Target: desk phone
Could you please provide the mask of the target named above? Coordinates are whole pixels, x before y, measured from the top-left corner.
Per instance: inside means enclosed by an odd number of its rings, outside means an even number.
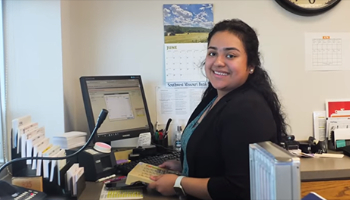
[[[164,174],[175,174],[179,175],[181,173],[170,170],[165,169],[160,167],[145,163],[141,162],[139,162],[129,173],[127,176],[127,178],[125,184],[129,185],[135,182],[140,181],[146,183],[154,182],[150,179],[150,176],[158,176]]]
[[[41,200],[45,198],[46,196],[46,194],[45,193],[29,189],[23,188],[24,187],[13,186],[6,182],[2,181],[0,183],[0,199],[3,200]]]

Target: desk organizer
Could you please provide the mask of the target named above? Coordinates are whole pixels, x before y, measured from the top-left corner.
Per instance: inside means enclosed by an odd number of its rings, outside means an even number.
[[[74,162],[67,160],[66,164],[60,171],[59,176],[56,172],[52,182],[50,182],[49,178],[43,178],[43,192],[47,194],[49,198],[51,196],[56,196],[65,197],[71,200],[77,199],[85,188],[86,184],[85,183],[85,178],[83,174],[77,182],[77,195],[73,195],[73,191],[69,191],[67,188],[65,175],[67,171],[74,163]],[[36,170],[33,170],[31,165],[27,165],[25,160],[13,163],[10,168],[13,177],[25,177],[36,176]],[[17,149],[12,147],[12,159],[20,158],[22,156],[17,153]],[[58,178],[60,181],[60,185],[58,185]],[[49,169],[51,168],[51,163],[50,162]],[[55,170],[57,172],[57,164]],[[43,171],[40,173],[43,174]]]
[[[165,138],[157,138],[153,136],[151,141],[156,147],[157,152],[161,153],[165,153],[169,152],[170,146],[169,148],[168,139],[169,141],[168,132],[166,132],[166,136],[167,135]]]

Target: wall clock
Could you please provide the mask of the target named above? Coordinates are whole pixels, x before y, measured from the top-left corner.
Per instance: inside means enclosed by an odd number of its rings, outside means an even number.
[[[321,14],[331,9],[338,4],[341,0],[275,0],[277,3],[285,9],[295,14],[305,16],[312,16]]]

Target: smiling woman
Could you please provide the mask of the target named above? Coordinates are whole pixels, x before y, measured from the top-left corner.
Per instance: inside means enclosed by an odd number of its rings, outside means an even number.
[[[261,65],[259,54],[259,43],[257,35],[253,28],[239,19],[219,21],[208,34],[207,54],[203,63],[206,76],[210,81],[201,101],[193,112],[183,132],[181,139],[181,161],[174,160],[165,162],[160,166],[182,172],[181,177],[173,174],[165,174],[161,176],[150,178],[155,182],[149,183],[149,188],[155,189],[163,195],[172,195],[176,193],[180,196],[186,196],[188,200],[209,199],[213,200],[236,199],[250,199],[249,148],[249,144],[266,141],[270,141],[279,144],[286,135],[286,124],[279,100],[268,74]]]

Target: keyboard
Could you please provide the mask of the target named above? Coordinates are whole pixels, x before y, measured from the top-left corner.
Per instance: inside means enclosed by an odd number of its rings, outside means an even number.
[[[119,165],[117,165],[118,174],[125,175],[126,175],[140,162],[146,163],[157,166],[163,163],[168,160],[180,160],[180,152],[175,151],[170,153],[152,156],[150,156],[136,160],[132,161],[131,162]]]

